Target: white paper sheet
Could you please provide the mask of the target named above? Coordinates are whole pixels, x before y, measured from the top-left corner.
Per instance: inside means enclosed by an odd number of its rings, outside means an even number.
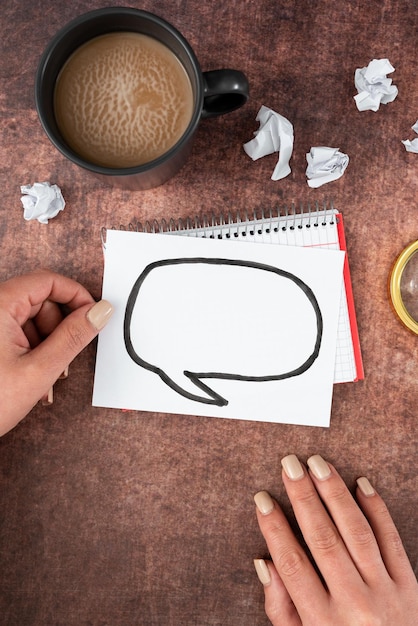
[[[293,126],[289,120],[268,107],[262,106],[258,112],[256,119],[260,125],[258,130],[254,132],[254,138],[243,145],[244,151],[254,160],[255,160],[275,152],[279,152],[279,158],[271,177],[272,180],[279,180],[289,175],[291,171],[289,164],[293,149],[294,137]]]
[[[262,244],[254,244],[121,231],[107,231],[103,296],[113,304],[115,311],[110,321],[99,337],[93,399],[93,405],[127,409],[323,426],[329,426],[331,405],[344,252]]]

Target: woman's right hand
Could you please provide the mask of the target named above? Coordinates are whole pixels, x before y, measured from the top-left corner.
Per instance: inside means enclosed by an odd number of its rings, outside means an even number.
[[[265,490],[255,495],[259,525],[273,561],[255,560],[255,566],[259,577],[264,586],[266,612],[274,626],[418,626],[418,585],[395,525],[383,501],[365,477],[357,480],[357,504],[334,467],[318,455],[309,457],[307,470],[293,454],[282,459],[282,478],[299,526],[314,561],[315,566],[296,538],[279,506]]]

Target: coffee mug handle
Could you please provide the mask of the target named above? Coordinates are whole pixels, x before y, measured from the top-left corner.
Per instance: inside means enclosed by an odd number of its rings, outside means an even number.
[[[248,99],[249,93],[249,87],[247,78],[243,73],[237,70],[227,69],[222,69],[203,72],[204,92],[204,99],[201,117],[206,118],[222,115],[232,111],[244,105]]]

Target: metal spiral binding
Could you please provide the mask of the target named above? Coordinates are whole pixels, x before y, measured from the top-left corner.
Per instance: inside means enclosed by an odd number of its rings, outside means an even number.
[[[324,226],[334,223],[336,218],[333,201],[324,200],[321,206],[316,200],[313,207],[309,202],[305,205],[301,202],[298,207],[292,202],[289,208],[286,204],[282,208],[270,209],[266,210],[262,208],[251,213],[246,210],[242,211],[237,211],[235,215],[229,210],[225,215],[222,211],[217,217],[213,212],[209,217],[205,214],[192,218],[188,217],[184,220],[180,218],[176,220],[172,218],[168,221],[164,219],[141,222],[137,220],[118,227],[112,226],[110,230],[119,230],[150,233],[176,233],[180,234],[186,232],[197,237],[227,239],[239,238],[257,234],[268,234],[277,229],[278,219],[283,220],[282,231]],[[101,227],[101,234],[102,245],[105,249],[107,227]],[[302,217],[305,224],[297,223]],[[321,214],[322,221],[318,221]],[[222,234],[218,233],[222,229]]]

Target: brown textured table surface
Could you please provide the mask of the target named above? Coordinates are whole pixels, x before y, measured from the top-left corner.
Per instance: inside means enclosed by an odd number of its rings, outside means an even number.
[[[318,452],[335,464],[352,487],[357,476],[366,474],[387,500],[416,572],[418,568],[417,522],[418,338],[405,330],[392,313],[386,283],[394,259],[406,244],[418,237],[418,156],[406,152],[400,141],[415,136],[411,128],[418,116],[418,18],[415,3],[405,0],[360,2],[237,0],[214,4],[191,0],[131,2],[132,6],[151,10],[172,22],[191,42],[204,70],[230,66],[246,72],[252,91],[247,106],[225,117],[200,123],[190,160],[176,177],[160,188],[144,192],[128,192],[110,188],[69,163],[50,144],[38,123],[33,96],[34,73],[42,50],[56,31],[74,16],[101,5],[95,0],[4,0],[0,19],[1,211],[0,222],[1,280],[42,265],[78,279],[100,298],[103,262],[99,234],[100,226],[231,210],[243,210],[332,197],[336,207],[343,210],[366,378],[363,382],[335,386],[330,429],[159,414],[128,413],[91,407],[95,345],[91,345],[71,364],[69,379],[57,382],[53,407],[38,407],[15,429],[0,440],[0,620],[3,625],[118,626],[133,625],[264,626],[263,594],[251,561],[266,552],[254,516],[253,493],[267,488],[288,508],[279,477],[281,457],[293,451],[303,460]],[[263,103],[289,118],[295,126],[295,141],[291,175],[278,183],[270,180],[275,156],[253,163],[241,148],[257,127],[255,116]],[[388,57],[396,69],[392,77],[399,90],[398,98],[375,113],[356,110],[353,72],[375,58]],[[68,205],[49,225],[23,221],[19,185],[45,180],[60,185]],[[315,145],[336,146],[351,157],[348,169],[340,180],[314,191],[307,187],[305,153]]]

